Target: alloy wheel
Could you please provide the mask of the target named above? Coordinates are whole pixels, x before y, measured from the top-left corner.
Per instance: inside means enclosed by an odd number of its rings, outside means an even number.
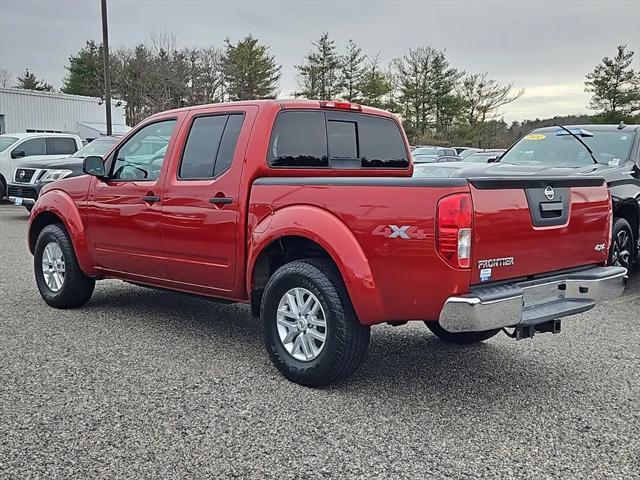
[[[280,300],[277,311],[277,328],[280,340],[288,353],[297,360],[304,361],[311,361],[317,358],[325,346],[327,335],[327,324],[324,310],[318,298],[309,290],[302,288],[293,288],[286,292]]]
[[[622,229],[615,236],[612,247],[613,250],[612,255],[612,264],[615,266],[620,266],[628,269],[630,265],[632,241],[626,230]]]
[[[49,242],[43,250],[42,259],[42,271],[45,283],[50,290],[55,293],[59,292],[63,287],[65,276],[65,262],[63,253],[57,242]]]

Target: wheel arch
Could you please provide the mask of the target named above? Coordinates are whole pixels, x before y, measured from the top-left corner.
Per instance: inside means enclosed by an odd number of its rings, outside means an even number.
[[[346,225],[330,212],[314,206],[303,205],[283,208],[255,226],[250,236],[246,287],[250,297],[254,314],[258,312],[262,291],[271,275],[284,263],[304,258],[325,258],[333,263],[339,271],[348,293],[359,321],[364,324],[379,323],[383,318],[382,304],[369,263],[358,241]]]
[[[613,217],[624,218],[630,224],[634,238],[634,248],[636,248],[640,232],[640,205],[637,200],[632,198],[620,199],[613,199]]]
[[[63,225],[71,240],[78,263],[82,271],[88,276],[95,276],[95,266],[89,250],[83,222],[75,202],[65,193],[59,190],[50,190],[38,200],[31,213],[28,230],[28,244],[30,252],[34,253],[37,240],[40,233],[46,226],[57,223]]]

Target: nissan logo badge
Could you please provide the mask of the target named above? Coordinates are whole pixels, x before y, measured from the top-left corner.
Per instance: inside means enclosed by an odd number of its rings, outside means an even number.
[[[23,170],[21,171],[20,172],[19,176],[21,179],[25,177],[25,171]]]
[[[550,200],[553,200],[555,195],[554,189],[550,186],[547,186],[544,191],[545,196]]]

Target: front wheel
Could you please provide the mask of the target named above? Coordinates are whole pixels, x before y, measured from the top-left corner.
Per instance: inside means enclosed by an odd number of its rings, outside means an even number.
[[[37,286],[42,297],[49,306],[62,309],[83,306],[91,297],[95,286],[95,280],[85,275],[79,267],[73,246],[63,226],[59,224],[53,224],[45,227],[41,232],[37,240],[34,253],[34,268]]]
[[[612,230],[612,237],[608,265],[624,267],[630,272],[635,255],[634,236],[630,225],[626,219],[622,218],[614,218]]]
[[[268,281],[262,298],[261,314],[267,351],[276,368],[289,380],[306,386],[317,387],[325,386],[346,378],[354,372],[365,357],[369,342],[370,328],[360,324],[353,310],[347,291],[339,274],[331,263],[323,260],[309,259],[287,263],[278,269]]]
[[[496,329],[477,332],[461,332],[453,333],[446,330],[437,322],[429,321],[425,321],[425,325],[429,328],[430,331],[443,341],[454,344],[467,345],[478,343],[491,338],[499,333],[501,329]]]

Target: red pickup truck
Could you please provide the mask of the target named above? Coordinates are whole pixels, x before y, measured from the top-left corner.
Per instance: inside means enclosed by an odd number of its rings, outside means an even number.
[[[350,375],[361,363],[369,343],[370,326],[386,322],[396,325],[420,319],[442,340],[466,344],[488,339],[502,330],[518,339],[540,332],[559,332],[560,318],[589,310],[598,301],[622,294],[627,270],[606,265],[611,225],[611,201],[602,178],[541,177],[529,168],[524,176],[517,167],[497,177],[478,174],[472,178],[413,178],[409,147],[398,119],[388,112],[341,102],[264,100],[201,106],[170,111],[151,116],[124,138],[104,157],[86,157],[83,175],[46,186],[31,215],[28,236],[39,291],[46,302],[56,308],[80,307],[90,299],[97,279],[115,278],[136,284],[249,303],[262,321],[267,350],[276,367],[289,379],[308,386],[324,386]]]

